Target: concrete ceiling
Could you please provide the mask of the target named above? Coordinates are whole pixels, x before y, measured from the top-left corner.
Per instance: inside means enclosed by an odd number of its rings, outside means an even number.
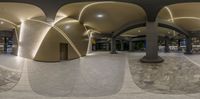
[[[176,4],[167,6],[167,8],[163,8],[158,15],[159,20],[160,19],[167,20],[174,23],[178,26],[187,31],[199,31],[200,29],[200,12],[199,14],[200,8],[200,3],[184,3],[180,4]]]
[[[83,24],[87,26],[92,27],[98,31],[104,33],[110,33],[120,28],[126,24],[131,22],[142,21],[146,20],[146,15],[143,9],[136,5],[126,3],[108,2],[106,3],[98,4],[91,6],[87,8],[80,14],[79,19]]]
[[[188,31],[200,31],[200,16],[199,12],[200,8],[200,3],[189,3],[185,4],[184,2],[197,2],[200,0],[163,0],[165,1],[157,0],[152,1],[144,0],[121,0],[105,1],[99,0],[100,2],[95,2],[92,0],[84,0],[84,2],[81,0],[64,0],[56,1],[51,0],[47,1],[35,0],[1,0],[0,2],[24,2],[22,3],[0,3],[0,18],[8,20],[16,24],[20,24],[20,21],[25,19],[36,18],[40,20],[45,17],[53,19],[56,17],[71,18],[79,21],[80,23],[85,25],[89,29],[93,29],[102,33],[111,33],[129,23],[139,21],[155,21],[157,14],[159,19],[166,20],[174,21],[176,25]],[[137,33],[137,29],[131,32]],[[121,2],[113,2],[115,1],[123,1]],[[183,3],[181,4],[174,4],[176,3]],[[169,29],[167,33],[171,31]]]
[[[145,27],[140,27],[142,28],[138,28],[130,30],[122,34],[121,35],[121,36],[125,36],[126,38],[126,36],[131,37],[135,37],[139,36],[146,35],[145,31]],[[158,28],[159,36],[176,36],[178,33],[172,30],[160,27]]]
[[[4,21],[0,21],[0,31],[9,30],[15,29],[15,26],[9,23]]]
[[[20,3],[0,3],[0,18],[2,18],[10,21],[16,24],[20,24],[21,22],[22,21],[28,19],[30,19],[36,17],[41,17],[41,16],[45,17],[45,15],[41,9],[33,5]]]

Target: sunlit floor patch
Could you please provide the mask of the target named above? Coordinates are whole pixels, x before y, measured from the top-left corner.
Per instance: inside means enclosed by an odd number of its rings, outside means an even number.
[[[161,54],[161,56],[165,59],[164,63],[158,63],[154,64],[142,63],[138,60],[142,58],[142,54],[133,54],[129,56],[130,71],[131,70],[132,77],[135,83],[141,88],[149,92],[167,94],[185,94],[200,93],[200,67],[199,67],[191,62],[182,55],[180,54]]]
[[[21,76],[23,64],[24,64],[24,59],[16,56],[6,55],[0,55],[0,92],[2,92],[10,90],[14,87],[16,86],[16,85],[19,81]]]

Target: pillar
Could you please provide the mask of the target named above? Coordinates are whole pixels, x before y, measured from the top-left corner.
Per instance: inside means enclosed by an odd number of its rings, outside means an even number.
[[[188,37],[187,35],[186,40],[186,47],[185,54],[192,54],[192,41],[191,37]]]
[[[117,54],[116,49],[116,38],[112,37],[114,38],[111,38],[111,54]]]
[[[169,43],[170,40],[168,36],[165,36],[165,46],[164,51],[167,52],[165,53],[170,52]]]
[[[156,22],[147,22],[146,25],[146,30],[145,28],[146,36],[146,56],[144,56],[141,60],[141,62],[148,63],[159,63],[165,61],[159,56],[158,55],[158,29],[157,31],[158,23]]]
[[[92,41],[93,36],[91,32],[89,35],[88,47],[87,51],[87,55],[88,54],[92,53],[93,46]]]
[[[124,44],[122,39],[120,42],[121,43],[120,46],[120,50],[123,51],[124,51]]]
[[[133,43],[130,39],[129,44],[129,51],[132,52],[133,50]]]
[[[179,38],[178,43],[178,51],[181,51],[181,40]]]
[[[107,42],[106,45],[106,50],[109,51],[110,49],[110,42]]]

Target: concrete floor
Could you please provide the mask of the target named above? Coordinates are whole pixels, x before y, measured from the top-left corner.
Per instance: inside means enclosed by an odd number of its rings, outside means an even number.
[[[142,58],[143,56],[137,53],[133,53],[133,54],[129,56],[129,61],[130,69],[134,82],[141,88],[151,93],[166,94],[175,94],[173,95],[182,94],[191,94],[200,93],[200,67],[187,59],[183,54],[179,53],[161,53],[160,55],[165,61],[162,63],[156,63],[148,64],[139,62],[138,60]]]
[[[14,88],[8,91],[2,92],[0,94],[0,98],[5,99],[200,99],[200,93],[192,94],[164,94],[152,93],[144,90],[140,88],[136,85],[132,79],[132,76],[130,72],[129,65],[129,57],[137,57],[136,54],[140,55],[144,55],[144,53],[120,53],[116,55],[112,55],[106,52],[98,52],[83,58],[71,61],[62,62],[58,63],[43,63],[17,57],[1,55],[0,58],[0,63],[1,67],[5,67],[7,70],[22,71],[22,75],[20,80]],[[185,56],[185,58],[192,62],[198,63],[198,59],[200,59],[200,54],[195,56]],[[11,62],[9,61],[10,57],[14,59],[16,63]],[[176,55],[174,54],[170,54],[171,56]]]

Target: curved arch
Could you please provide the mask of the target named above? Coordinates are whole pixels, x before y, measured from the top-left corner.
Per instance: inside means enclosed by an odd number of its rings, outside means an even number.
[[[112,37],[115,38],[120,35],[127,31],[131,30],[132,29],[143,27],[147,26],[146,25],[146,22],[144,21],[140,21],[142,22],[136,22],[130,23],[126,25],[114,32],[113,33]],[[179,27],[174,24],[162,21],[159,21],[158,23],[158,27],[168,28],[169,29],[177,31],[177,32],[182,34],[186,36],[190,36],[188,32]]]
[[[183,29],[187,30],[188,31],[194,31],[199,30],[199,26],[200,24],[194,20],[198,20],[199,22],[200,18],[199,9],[200,9],[199,4],[200,6],[200,2],[190,2],[186,1],[188,2],[182,2],[172,3],[167,5],[163,8],[159,12],[157,17],[164,20],[171,22],[176,24]],[[169,15],[171,12],[172,16],[171,18],[166,14],[168,14],[169,11]],[[167,11],[165,8],[169,8],[168,12]],[[183,11],[185,12],[182,12]]]
[[[158,24],[159,27],[167,28],[178,32],[179,33],[180,33],[186,36],[189,36],[189,33],[178,26],[172,23],[167,22],[163,21],[159,21]]]
[[[146,22],[144,21],[140,21],[142,22],[134,22],[127,24],[118,30],[114,32],[113,33],[112,37],[114,37],[114,38],[120,35],[125,32],[135,28],[144,27],[146,26]]]
[[[50,29],[48,31],[52,28],[53,28],[61,34],[70,44],[74,50],[75,50],[79,57],[83,57],[82,56],[77,48],[70,38],[69,39],[68,35],[65,34],[64,31],[63,31],[59,28],[57,26],[49,24],[49,23],[42,21],[38,20],[30,19],[28,20],[33,21],[45,24],[46,25],[50,26]],[[35,51],[34,56],[33,54],[34,58],[37,53],[39,49],[39,48],[41,45],[48,32],[42,37],[41,41],[40,41],[38,46],[36,50]]]

